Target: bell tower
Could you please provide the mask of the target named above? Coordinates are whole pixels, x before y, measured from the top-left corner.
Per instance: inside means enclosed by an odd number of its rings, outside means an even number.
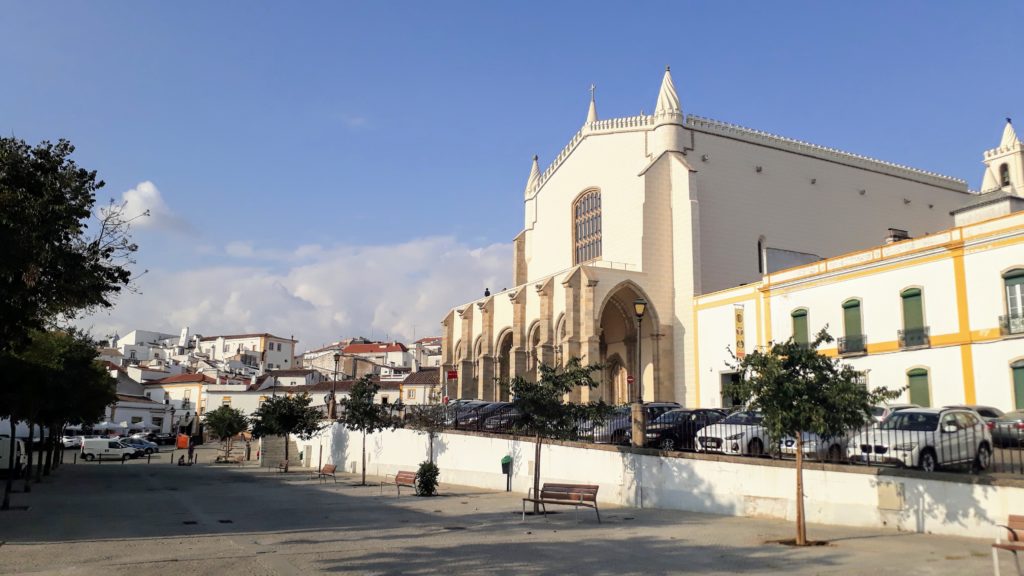
[[[985,152],[984,157],[985,170],[981,189],[981,193],[1000,191],[1013,196],[1024,197],[1024,147],[1015,132],[1011,119],[1007,119],[999,146]]]

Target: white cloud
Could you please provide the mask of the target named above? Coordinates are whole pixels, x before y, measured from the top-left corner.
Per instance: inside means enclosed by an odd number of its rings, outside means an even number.
[[[131,224],[138,229],[148,228],[178,230],[187,228],[187,224],[171,210],[164,200],[160,191],[151,181],[142,181],[134,188],[122,193],[122,200],[125,204],[125,215],[129,218],[135,218]]]
[[[395,245],[366,246],[300,247],[294,250],[296,264],[281,269],[279,260],[273,266],[217,266],[172,273],[154,268],[140,280],[141,294],[124,295],[114,309],[79,322],[99,337],[115,332],[123,335],[134,328],[177,333],[184,325],[202,334],[264,332],[299,338],[299,349],[313,348],[341,337],[361,335],[402,340],[440,334],[440,323],[448,309],[479,297],[486,286],[496,291],[511,284],[511,245],[503,244],[472,248],[449,237],[430,237]],[[228,246],[241,256],[265,252],[249,243],[238,242]]]

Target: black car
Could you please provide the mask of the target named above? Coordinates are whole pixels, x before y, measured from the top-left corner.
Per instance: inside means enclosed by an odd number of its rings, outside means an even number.
[[[696,450],[696,437],[697,431],[704,427],[715,423],[727,416],[726,411],[714,409],[675,409],[664,413],[653,420],[647,427],[645,435],[645,446],[659,448],[663,450]]]
[[[515,431],[520,418],[519,410],[510,404],[496,411],[484,420],[482,429],[488,432],[505,433],[511,433]]]
[[[465,414],[459,417],[457,424],[458,428],[464,429],[481,430],[487,418],[495,414],[500,410],[509,408],[513,405],[509,402],[496,402],[484,404],[468,410]]]
[[[168,433],[151,433],[146,435],[146,440],[155,443],[159,445],[170,445],[174,444],[176,439],[174,434]]]
[[[452,409],[446,419],[447,424],[457,429],[474,428],[478,413],[480,409],[490,404],[490,402],[476,400],[472,400],[461,404]]]
[[[994,445],[998,447],[1019,447],[1024,445],[1024,409],[1003,414],[997,418],[991,420],[987,420],[986,424],[991,432]]]
[[[629,444],[632,421],[630,406],[622,406],[616,408],[605,422],[596,425],[592,424],[581,426],[580,431],[581,437],[590,438],[596,443]],[[675,402],[648,402],[643,405],[646,421],[650,422],[667,411],[681,408],[681,405]]]

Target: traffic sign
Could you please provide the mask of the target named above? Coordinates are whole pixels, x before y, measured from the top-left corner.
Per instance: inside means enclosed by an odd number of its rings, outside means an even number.
[[[635,381],[633,376],[631,375],[627,377],[627,383],[630,384],[634,384]]]
[[[447,379],[450,380],[455,380],[458,378],[458,374],[457,370],[448,370],[447,373]]]

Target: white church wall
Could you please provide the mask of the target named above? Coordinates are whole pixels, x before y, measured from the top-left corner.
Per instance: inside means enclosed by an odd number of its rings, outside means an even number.
[[[949,212],[969,198],[966,194],[927,184],[712,134],[697,132],[694,137],[695,150],[688,154],[700,183],[701,246],[702,254],[702,288],[706,293],[759,279],[756,247],[759,236],[764,235],[766,246],[816,254],[827,257],[876,245],[884,240],[888,227],[905,229],[915,236],[948,228],[953,224]],[[839,215],[842,225],[832,218],[821,217],[828,214]]]

